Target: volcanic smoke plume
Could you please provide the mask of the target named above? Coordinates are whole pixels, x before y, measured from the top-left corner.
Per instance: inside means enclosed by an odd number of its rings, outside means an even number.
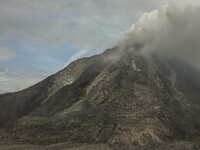
[[[183,1],[173,2],[163,6],[159,10],[155,10],[149,13],[144,13],[141,17],[136,23],[132,25],[131,29],[119,40],[118,45],[122,50],[128,47],[132,50],[136,50],[135,46],[140,46],[140,50],[137,53],[148,56],[151,55],[157,55],[163,58],[167,59],[172,58],[179,59],[188,63],[199,69],[200,69],[200,24],[200,1],[196,0],[181,0]]]

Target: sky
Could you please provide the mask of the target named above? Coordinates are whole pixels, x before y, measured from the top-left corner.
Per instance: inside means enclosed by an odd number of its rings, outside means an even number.
[[[103,52],[106,49],[115,46],[118,40],[124,35],[125,31],[129,30],[134,23],[138,20],[144,12],[150,12],[169,2],[171,0],[90,0],[0,0],[0,93],[19,91],[32,85],[42,80],[48,76],[57,72],[65,67],[71,62],[79,58],[89,56]]]

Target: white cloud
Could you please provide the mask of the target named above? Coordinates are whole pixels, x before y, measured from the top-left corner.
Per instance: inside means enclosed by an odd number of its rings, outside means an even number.
[[[10,59],[16,56],[16,55],[11,49],[4,47],[1,48],[0,46],[0,60],[5,60]]]
[[[73,55],[72,56],[65,65],[65,67],[70,63],[73,61],[74,61],[82,57],[90,51],[88,50],[84,49],[78,52]]]

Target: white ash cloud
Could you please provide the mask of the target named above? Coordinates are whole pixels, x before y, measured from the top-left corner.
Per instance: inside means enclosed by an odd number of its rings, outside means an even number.
[[[131,27],[130,31],[126,32],[122,39],[118,42],[118,46],[123,49],[129,47],[135,49],[134,46],[136,43],[143,46],[137,51],[141,54],[147,55],[156,54],[162,57],[167,58],[175,58],[183,60],[186,62],[191,64],[196,67],[200,69],[200,1],[196,0],[184,0],[180,1],[172,2],[163,6],[158,10],[155,10],[149,13],[144,13],[140,19]]]

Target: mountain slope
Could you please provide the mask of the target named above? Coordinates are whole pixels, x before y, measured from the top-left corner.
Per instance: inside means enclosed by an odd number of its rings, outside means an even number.
[[[1,128],[0,135],[0,144],[43,144],[48,145],[58,143],[73,143],[75,147],[79,145],[84,146],[94,144],[97,150],[102,144],[109,149],[198,149],[200,141],[200,120],[198,116],[200,115],[200,73],[193,68],[177,60],[162,60],[155,56],[149,57],[138,56],[132,52],[126,51],[121,52],[117,47],[106,51],[102,54],[73,62],[69,67],[26,90],[16,93],[4,95],[0,97],[0,105],[5,112],[14,108],[16,108],[6,115],[1,109],[1,123],[4,127]],[[42,95],[44,95],[39,102],[36,99]],[[15,113],[22,111],[21,115],[15,115]],[[53,85],[48,83],[54,79]],[[11,124],[5,126],[8,121]],[[48,90],[50,86],[52,90]]]
[[[54,75],[51,76],[37,84],[29,88],[19,92],[13,93],[4,94],[0,96],[0,127],[4,126],[4,125],[17,119],[29,113],[38,107],[42,103],[46,101],[60,89],[64,86],[70,84],[76,80],[85,69],[93,63],[95,57],[88,59],[86,58],[80,59],[75,62],[71,63],[68,67],[59,72]]]

